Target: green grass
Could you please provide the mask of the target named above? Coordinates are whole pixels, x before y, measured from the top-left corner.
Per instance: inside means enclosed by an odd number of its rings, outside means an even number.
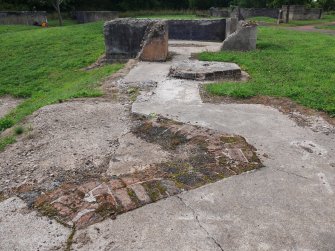
[[[310,25],[317,24],[321,24],[325,23],[334,22],[335,20],[335,15],[324,15],[321,19],[313,20],[293,20],[288,23],[290,24],[284,24],[282,25],[299,26]]]
[[[32,26],[24,25],[0,25],[0,35],[7,33],[22,32],[20,31],[32,30],[41,29],[41,27]]]
[[[323,24],[335,21],[335,15],[331,14],[333,15],[324,15],[321,19],[311,20],[292,20],[287,24],[288,23],[283,23],[279,25],[282,26],[298,26]],[[253,17],[249,19],[249,20],[271,24],[275,24],[277,23],[277,19],[268,17]]]
[[[231,83],[219,83],[211,84],[206,87],[207,91],[212,94],[225,96],[226,95],[239,98],[243,98],[260,95],[280,97],[287,97],[305,106],[328,112],[330,115],[335,116],[335,47],[330,45],[335,43],[335,36],[315,33],[299,32],[271,27],[260,27],[257,46],[259,50],[248,52],[224,52],[212,53],[206,52],[199,55],[200,60],[220,61],[235,62],[250,74],[251,78],[248,82],[243,84]]]
[[[322,29],[331,30],[335,30],[335,24],[333,25],[327,25],[317,26],[314,28]]]
[[[258,16],[260,17],[255,17],[249,18],[249,20],[259,22],[267,23],[271,24],[275,24],[277,23],[277,19],[268,17]]]
[[[22,121],[24,118],[43,106],[71,98],[99,96],[101,92],[98,87],[101,79],[110,75],[120,69],[123,66],[119,64],[109,65],[89,71],[82,70],[83,68],[95,62],[104,52],[104,45],[102,29],[103,22],[80,25],[52,28],[41,28],[19,31],[14,32],[15,28],[11,27],[11,32],[2,33],[0,37],[0,53],[1,57],[0,72],[0,96],[5,95],[10,95],[17,97],[24,98],[24,101],[15,109],[3,118],[0,119],[0,132],[5,129],[13,126]],[[16,27],[18,30],[22,29],[21,25]],[[11,142],[7,138],[6,142]],[[4,144],[0,141],[0,146]]]
[[[77,20],[70,19],[66,18],[68,19],[63,19],[63,26],[67,26],[79,24],[75,21]],[[48,26],[51,27],[57,27],[59,26],[59,22],[58,19],[54,19],[54,18],[52,19],[48,19]]]

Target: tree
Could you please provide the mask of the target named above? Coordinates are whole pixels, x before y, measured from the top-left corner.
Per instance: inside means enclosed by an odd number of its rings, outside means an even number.
[[[61,26],[63,25],[63,21],[61,13],[61,9],[60,8],[61,4],[65,2],[67,0],[47,0],[50,5],[51,3],[52,7],[56,10],[58,17],[60,27]]]

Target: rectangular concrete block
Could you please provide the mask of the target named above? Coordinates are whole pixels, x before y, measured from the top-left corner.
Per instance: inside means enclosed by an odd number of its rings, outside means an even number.
[[[123,19],[116,19],[105,23],[104,27],[104,31],[106,50],[106,55],[107,61],[111,63],[116,62],[124,62],[130,59],[139,57],[140,59],[150,61],[162,61],[166,60],[168,47],[167,25],[165,21],[148,19],[138,19],[127,18]]]

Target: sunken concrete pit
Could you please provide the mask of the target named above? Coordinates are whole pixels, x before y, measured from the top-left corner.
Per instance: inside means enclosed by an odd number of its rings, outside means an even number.
[[[167,59],[168,51],[168,31],[167,22],[162,20],[142,19],[136,19],[127,18],[123,19],[116,19],[105,23],[104,27],[104,31],[106,50],[106,58],[109,63],[120,62],[125,62],[130,59],[137,58],[146,61],[164,61]]]
[[[169,76],[176,78],[195,80],[202,81],[210,81],[228,79],[239,79],[243,76],[240,67],[236,64],[232,63],[218,62],[213,62],[191,61],[182,61],[184,62],[177,63],[171,66]]]

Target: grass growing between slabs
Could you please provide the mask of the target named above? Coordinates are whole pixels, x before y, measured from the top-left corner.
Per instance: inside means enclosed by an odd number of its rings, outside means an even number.
[[[240,84],[234,83],[215,83],[206,86],[206,90],[211,94],[225,96],[232,96],[238,98],[245,98],[260,95],[279,97],[287,97],[305,106],[319,110],[328,112],[331,116],[335,116],[335,47],[330,45],[335,45],[335,36],[315,33],[300,32],[270,27],[260,27],[258,37],[257,50],[249,52],[220,52],[214,53],[206,52],[199,55],[199,59],[207,61],[217,61],[234,62],[240,65],[242,69],[246,71],[250,74],[251,78],[247,83]]]
[[[22,26],[17,26],[17,31],[15,31],[15,26],[11,26],[9,30],[0,26],[0,31],[8,31],[1,33],[0,40],[0,54],[2,58],[0,66],[0,96],[9,95],[25,99],[19,106],[6,116],[0,119],[0,132],[15,125],[23,120],[26,116],[31,114],[38,109],[46,105],[70,98],[98,96],[102,94],[98,87],[101,79],[110,75],[120,69],[123,66],[119,64],[109,65],[88,71],[82,69],[95,62],[104,52],[104,46],[102,29],[103,23],[99,22],[82,25],[77,25],[53,28],[42,28],[23,30]],[[12,142],[13,138],[0,138],[0,150],[8,143]]]

